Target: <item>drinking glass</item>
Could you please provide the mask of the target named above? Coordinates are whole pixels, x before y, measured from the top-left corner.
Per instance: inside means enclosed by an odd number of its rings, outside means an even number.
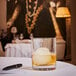
[[[24,37],[22,33],[20,35],[20,40],[23,40]]]
[[[56,38],[32,38],[32,44],[33,48],[32,53],[32,68],[36,70],[54,70],[56,67]]]

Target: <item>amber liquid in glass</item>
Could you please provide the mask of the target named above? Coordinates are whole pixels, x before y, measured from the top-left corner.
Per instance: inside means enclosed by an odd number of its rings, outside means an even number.
[[[54,70],[56,67],[56,54],[52,54],[48,55],[32,55],[32,63],[33,69],[40,70]]]

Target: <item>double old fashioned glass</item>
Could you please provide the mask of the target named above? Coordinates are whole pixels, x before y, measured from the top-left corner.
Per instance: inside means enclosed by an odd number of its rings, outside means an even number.
[[[32,38],[33,51],[32,52],[32,68],[36,70],[52,70],[56,68],[56,38]]]

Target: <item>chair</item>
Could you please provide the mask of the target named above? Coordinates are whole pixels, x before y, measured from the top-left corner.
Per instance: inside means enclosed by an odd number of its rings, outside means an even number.
[[[3,50],[1,42],[0,43],[0,57],[6,56],[5,55],[5,54]]]

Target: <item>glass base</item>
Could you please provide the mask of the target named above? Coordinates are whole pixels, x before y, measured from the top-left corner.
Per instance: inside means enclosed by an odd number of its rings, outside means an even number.
[[[53,66],[33,66],[32,68],[35,70],[46,71],[51,70],[55,70],[56,69],[55,65]]]

